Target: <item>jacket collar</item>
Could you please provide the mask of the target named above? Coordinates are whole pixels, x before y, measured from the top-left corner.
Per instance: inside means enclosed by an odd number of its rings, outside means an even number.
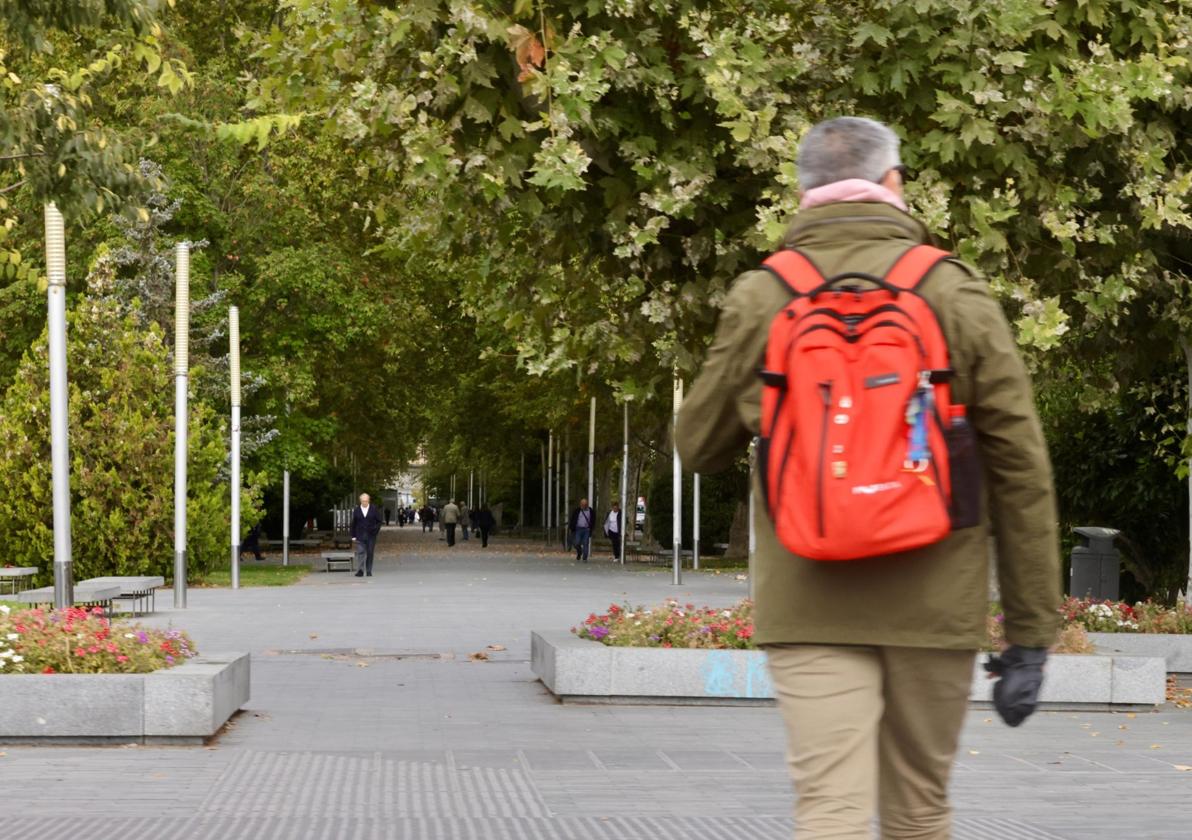
[[[926,227],[908,213],[888,204],[877,202],[839,202],[799,211],[784,237],[783,246],[787,248],[801,248],[837,245],[860,241],[889,240],[913,244],[932,243],[932,238]]]

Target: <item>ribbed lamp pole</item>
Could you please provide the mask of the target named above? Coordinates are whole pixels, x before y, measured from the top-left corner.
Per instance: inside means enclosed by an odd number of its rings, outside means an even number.
[[[596,396],[590,398],[588,455],[587,476],[587,495],[590,506],[595,510],[594,487],[594,453],[596,433],[595,429],[596,417]]]
[[[672,441],[673,451],[673,491],[672,495],[673,513],[673,585],[681,585],[681,550],[682,530],[681,526],[682,482],[682,473],[681,462],[676,443]],[[683,398],[683,380],[675,373],[673,388],[673,408],[672,439],[677,428],[677,422]]]
[[[628,494],[629,457],[629,404],[627,400],[623,405],[623,457],[620,486],[621,506],[622,516],[620,537],[621,541],[621,564],[625,564],[625,549],[629,533],[635,534],[635,530],[636,520],[636,500],[630,505]]]
[[[240,336],[238,308],[232,305],[229,309],[230,372],[231,404],[231,568],[231,584],[233,589],[239,589],[241,531],[240,524],[240,495],[241,491],[240,462],[241,407],[240,368]]]
[[[46,246],[49,372],[50,376],[50,401],[52,496],[54,543],[54,607],[60,609],[73,605],[73,581],[70,506],[70,476],[68,422],[68,397],[65,300],[66,296],[66,267],[63,217],[54,204],[50,203],[43,208]]]
[[[188,413],[188,350],[190,303],[189,287],[190,257],[189,243],[178,243],[175,248],[176,268],[175,335],[175,468],[174,491],[174,608],[183,610],[187,605],[187,523]]]

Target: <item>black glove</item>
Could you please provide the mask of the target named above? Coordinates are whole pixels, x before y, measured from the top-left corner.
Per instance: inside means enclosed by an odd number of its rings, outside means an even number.
[[[1017,727],[1035,711],[1043,679],[1043,668],[1049,651],[1043,648],[1030,648],[1012,645],[999,656],[993,656],[983,665],[986,671],[1001,678],[994,685],[994,702],[997,712],[1008,726]]]

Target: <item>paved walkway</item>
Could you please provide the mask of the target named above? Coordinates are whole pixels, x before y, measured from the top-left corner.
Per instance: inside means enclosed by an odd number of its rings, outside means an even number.
[[[484,552],[474,540],[449,551],[436,537],[409,528],[385,530],[374,578],[315,573],[297,587],[193,591],[185,614],[165,609],[151,621],[185,627],[204,650],[252,650],[253,701],[216,743],[206,748],[0,748],[1,837],[16,839],[114,836],[126,840],[296,840],[300,838],[534,840],[788,839],[792,800],[783,764],[782,732],[774,708],[604,707],[558,705],[528,669],[530,629],[566,626],[615,600],[654,604],[671,595],[699,603],[727,603],[746,594],[732,575],[688,575],[683,587],[671,587],[669,571],[574,565],[567,555],[497,540]],[[1192,835],[1192,773],[1177,768],[1192,765],[1192,713],[1167,710],[1152,715],[1042,714],[1019,730],[1007,730],[986,711],[969,714],[955,784],[958,840],[1184,840]],[[506,647],[483,663],[468,658],[491,644]]]

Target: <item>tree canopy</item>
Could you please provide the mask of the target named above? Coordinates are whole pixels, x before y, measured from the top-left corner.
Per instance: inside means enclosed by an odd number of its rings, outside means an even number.
[[[360,464],[359,481],[374,487],[420,456],[441,472],[482,466],[510,481],[525,452],[533,462],[549,429],[581,440],[590,396],[601,405],[599,449],[608,465],[618,454],[616,402],[632,404],[635,462],[665,448],[671,375],[696,373],[725,290],[777,243],[798,205],[796,148],[811,124],[836,115],[867,114],[895,127],[915,178],[907,190],[912,210],[936,236],[983,272],[1013,321],[1036,376],[1053,440],[1064,428],[1134,434],[1171,481],[1160,490],[1173,509],[1187,501],[1178,479],[1189,458],[1188,372],[1192,355],[1190,160],[1192,5],[1188,0],[846,0],[826,6],[812,0],[469,0],[197,0],[193,2],[0,0],[0,218],[0,385],[6,387],[39,330],[40,204],[53,199],[68,213],[72,265],[88,265],[101,253],[126,254],[116,277],[141,300],[140,317],[164,318],[172,274],[165,256],[176,240],[196,242],[192,284],[211,305],[195,318],[203,370],[195,392],[214,413],[226,412],[224,306],[242,307],[249,415],[258,445],[247,457],[271,487],[285,468],[332,495],[345,491],[347,463]],[[1111,469],[1065,456],[1056,463],[1088,489]],[[1116,509],[1102,501],[1064,508],[1072,522]]]

